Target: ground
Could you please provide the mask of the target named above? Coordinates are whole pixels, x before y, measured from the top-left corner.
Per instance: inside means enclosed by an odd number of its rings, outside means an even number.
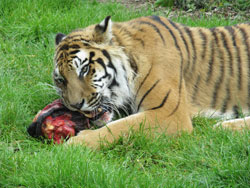
[[[204,11],[203,9],[197,10],[191,10],[191,9],[186,11],[178,9],[174,7],[172,8],[161,7],[157,7],[153,4],[157,1],[155,0],[98,0],[96,1],[104,3],[109,2],[118,2],[127,7],[131,9],[136,11],[141,10],[150,9],[156,14],[167,16],[169,18],[176,18],[180,16],[186,16],[195,18],[204,16],[205,15],[206,17],[210,17],[213,15],[217,15],[221,17],[227,18],[232,20],[237,19],[242,20],[249,21],[250,14],[250,10],[242,11],[237,11],[232,8],[233,7],[227,6],[215,7],[208,11]]]

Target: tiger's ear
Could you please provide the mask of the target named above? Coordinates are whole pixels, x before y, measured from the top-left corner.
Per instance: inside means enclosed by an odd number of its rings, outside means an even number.
[[[95,26],[96,38],[97,42],[102,42],[109,43],[112,39],[112,25],[111,16],[107,16],[103,21]]]
[[[56,37],[55,38],[55,44],[58,45],[66,36],[66,35],[61,33],[57,33]]]

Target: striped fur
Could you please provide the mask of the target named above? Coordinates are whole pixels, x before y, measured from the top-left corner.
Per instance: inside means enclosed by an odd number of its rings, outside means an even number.
[[[74,31],[68,35],[58,34],[56,38],[57,50],[56,48],[54,79],[67,106],[73,110],[78,110],[86,114],[94,111],[98,108],[109,108],[110,112],[121,109],[133,113],[122,119],[108,122],[107,126],[101,128],[94,131],[84,131],[69,141],[69,143],[85,143],[90,146],[97,147],[99,138],[111,142],[122,134],[127,134],[131,128],[137,130],[141,121],[145,122],[145,129],[149,126],[159,128],[169,134],[175,134],[179,131],[192,131],[191,117],[199,113],[209,116],[213,115],[217,116],[230,117],[239,115],[239,109],[244,112],[248,112],[250,108],[250,24],[241,24],[233,26],[210,28],[190,27],[173,22],[163,17],[152,16],[135,19],[127,22],[112,23],[109,16],[99,24]],[[250,126],[248,121],[246,125]]]

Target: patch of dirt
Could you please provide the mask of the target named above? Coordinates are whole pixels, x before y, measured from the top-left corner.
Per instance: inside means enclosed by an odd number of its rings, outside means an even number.
[[[100,2],[104,2],[102,3],[109,2],[116,2],[121,3],[121,4],[126,6],[127,7],[135,10],[147,8],[153,6],[153,2],[154,4],[155,0],[97,0]]]
[[[212,10],[204,12],[203,10],[191,10],[185,11],[178,9],[174,7],[173,8],[159,7],[155,7],[154,4],[156,0],[98,0],[96,1],[104,3],[107,2],[117,2],[135,11],[139,11],[143,9],[151,9],[151,11],[157,15],[161,15],[166,16],[171,19],[172,18],[176,18],[181,15],[193,18],[208,17],[208,18],[214,15],[220,16],[231,20],[239,20],[249,22],[250,14],[250,10],[244,11],[236,11],[231,7],[219,7],[215,8]]]

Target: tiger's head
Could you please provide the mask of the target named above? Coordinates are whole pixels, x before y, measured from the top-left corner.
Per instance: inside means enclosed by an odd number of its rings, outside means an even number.
[[[112,120],[114,110],[118,111],[119,108],[123,108],[130,100],[132,96],[131,87],[132,83],[131,80],[133,72],[130,69],[128,63],[128,59],[121,47],[113,46],[112,40],[112,23],[110,17],[106,17],[100,24],[90,26],[84,29],[74,31],[67,35],[62,34],[60,33],[56,35],[55,44],[56,42],[55,65],[53,76],[54,82],[65,105],[70,109],[75,111],[79,111],[94,120],[101,120],[106,123]]]

